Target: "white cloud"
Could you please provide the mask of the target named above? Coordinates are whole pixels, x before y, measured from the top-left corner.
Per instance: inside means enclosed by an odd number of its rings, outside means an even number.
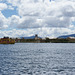
[[[8,31],[7,30],[3,31],[0,31],[0,35],[2,35],[0,37],[4,36],[15,37],[23,37],[32,36],[36,34],[37,34],[42,37],[46,37],[53,38],[57,37],[61,35],[71,34],[75,33],[75,29],[72,29],[72,30],[68,28],[36,28],[32,29],[20,30],[13,29]]]
[[[2,0],[0,0],[0,1],[4,1]]]
[[[6,31],[8,33],[5,33],[6,35],[17,36],[27,36],[32,35],[37,33],[38,34],[41,36],[46,37],[44,36],[55,37],[63,34],[67,34],[74,33],[74,28],[75,26],[71,23],[75,21],[75,1],[73,0],[61,0],[63,1],[59,0],[52,0],[52,2],[49,2],[49,0],[7,0],[8,2],[9,4],[10,2],[10,6],[9,7],[8,5],[8,9],[14,10],[13,6],[16,6],[17,7],[18,17],[17,15],[13,15],[6,19],[3,15],[2,12],[0,23],[0,30],[3,27],[7,28],[9,25],[9,28],[18,28],[18,30],[14,30]],[[7,7],[5,8],[6,7],[1,7],[0,11],[1,10],[3,10],[7,8]],[[33,28],[31,29],[26,29],[28,28]],[[24,30],[19,30],[19,29],[23,29]],[[4,32],[2,33],[4,34]]]
[[[17,25],[19,25],[20,19],[20,17],[15,15],[12,15],[12,16],[8,18],[9,23],[8,23],[11,28],[13,27],[17,28]]]
[[[6,1],[14,6],[18,6],[20,4],[21,0],[8,0]]]
[[[63,0],[61,1],[57,0],[55,1],[49,2],[49,0],[9,0],[7,1],[13,5],[13,6],[17,6],[17,10],[19,15],[21,18],[19,18],[20,23],[19,21],[18,25],[17,22],[11,23],[17,25],[17,26],[15,27],[22,28],[32,28],[47,27],[69,27],[70,23],[71,24],[73,16],[74,18],[75,16],[75,2],[74,2],[71,0],[66,0],[68,1]]]
[[[13,9],[15,8],[10,5],[8,5],[8,9],[13,10],[15,10]]]
[[[3,3],[0,3],[0,11],[6,9],[7,9],[7,4]]]
[[[66,0],[66,1],[70,1],[73,2],[71,1],[75,2],[75,0]],[[56,2],[60,1],[61,3],[61,0],[59,0],[55,0]],[[65,0],[62,0],[63,1],[65,2]]]
[[[0,11],[0,29],[4,29],[8,27],[8,24],[7,26],[8,21]]]

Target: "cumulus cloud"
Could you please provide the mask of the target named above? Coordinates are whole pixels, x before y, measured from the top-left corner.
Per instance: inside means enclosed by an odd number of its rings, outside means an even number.
[[[0,3],[0,11],[6,9],[7,9],[7,4],[3,3]]]
[[[32,36],[36,34],[37,34],[42,37],[46,37],[53,38],[57,37],[61,35],[71,34],[75,33],[75,29],[63,28],[48,28],[44,27],[46,28],[39,28],[29,29],[23,30],[25,29],[22,30],[18,29],[20,30],[14,29],[7,31],[8,30],[3,31],[0,31],[0,35],[2,35],[0,37],[4,36],[15,37],[23,37]]]
[[[9,23],[8,23],[11,28],[13,27],[17,28],[17,25],[19,25],[20,19],[20,17],[15,15],[12,15],[12,16],[8,18]]]
[[[14,7],[10,5],[8,5],[8,9],[13,10],[14,10]]]
[[[14,28],[23,29],[23,31],[21,30],[12,30],[6,33],[8,35],[12,33],[12,35],[17,36],[22,36],[27,35],[25,36],[32,34],[30,35],[35,34],[36,34],[36,33],[40,35],[40,36],[44,36],[45,33],[45,36],[49,36],[53,37],[57,36],[61,34],[67,34],[74,33],[74,27],[75,27],[73,23],[74,21],[75,23],[75,1],[73,0],[52,0],[50,3],[50,0],[7,0],[7,1],[10,5],[10,6],[8,5],[8,9],[14,10],[13,6],[14,7],[15,5],[16,9],[17,13],[18,13],[17,15],[13,15],[6,19],[5,17],[3,18],[2,19],[3,14],[2,14],[0,22],[0,26],[1,28],[3,27],[7,28],[9,26],[10,28]],[[0,11],[1,10],[3,10],[7,8],[7,7],[5,8],[6,7],[1,7]],[[28,29],[28,28],[32,28],[33,29]],[[27,30],[24,30],[25,29]]]
[[[16,6],[20,5],[21,0],[8,0],[6,1],[14,6]]]
[[[48,0],[9,0],[7,1],[13,5],[13,6],[17,6],[17,10],[20,17],[21,18],[18,18],[20,22],[19,23],[15,22],[11,24],[13,24],[16,23],[14,24],[18,26],[15,27],[20,28],[32,28],[47,27],[69,27],[69,26],[72,22],[72,18],[74,17],[75,19],[75,2],[72,0],[66,0],[68,1],[62,0],[63,1],[55,0],[57,1],[52,0],[52,2],[51,2]]]
[[[8,21],[0,11],[0,29],[4,29],[8,27],[8,24],[7,26]]]

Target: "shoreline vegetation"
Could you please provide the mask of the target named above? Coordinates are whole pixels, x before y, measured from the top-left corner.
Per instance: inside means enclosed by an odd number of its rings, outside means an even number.
[[[43,40],[40,36],[39,38],[38,35],[35,35],[35,37],[30,39],[31,38],[28,39],[23,37],[21,38],[10,38],[8,37],[0,38],[0,44],[8,44],[21,43],[75,43],[75,38],[68,38],[70,37],[66,38],[55,38],[51,39],[47,37],[44,39]]]
[[[23,39],[25,38],[19,39],[17,38],[15,39],[16,43],[75,43],[75,39],[69,39],[71,38],[63,39],[64,38],[58,39],[60,38],[52,39],[47,38],[45,39]]]

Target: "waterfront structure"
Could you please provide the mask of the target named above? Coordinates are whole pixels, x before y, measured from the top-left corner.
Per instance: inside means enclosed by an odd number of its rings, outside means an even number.
[[[37,36],[39,35],[35,34],[35,38],[33,39],[38,40],[42,39],[41,38]]]

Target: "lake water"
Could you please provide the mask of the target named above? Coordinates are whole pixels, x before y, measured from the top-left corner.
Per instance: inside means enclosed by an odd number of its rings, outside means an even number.
[[[0,75],[75,75],[75,43],[15,43],[17,44],[9,45],[0,45]]]

